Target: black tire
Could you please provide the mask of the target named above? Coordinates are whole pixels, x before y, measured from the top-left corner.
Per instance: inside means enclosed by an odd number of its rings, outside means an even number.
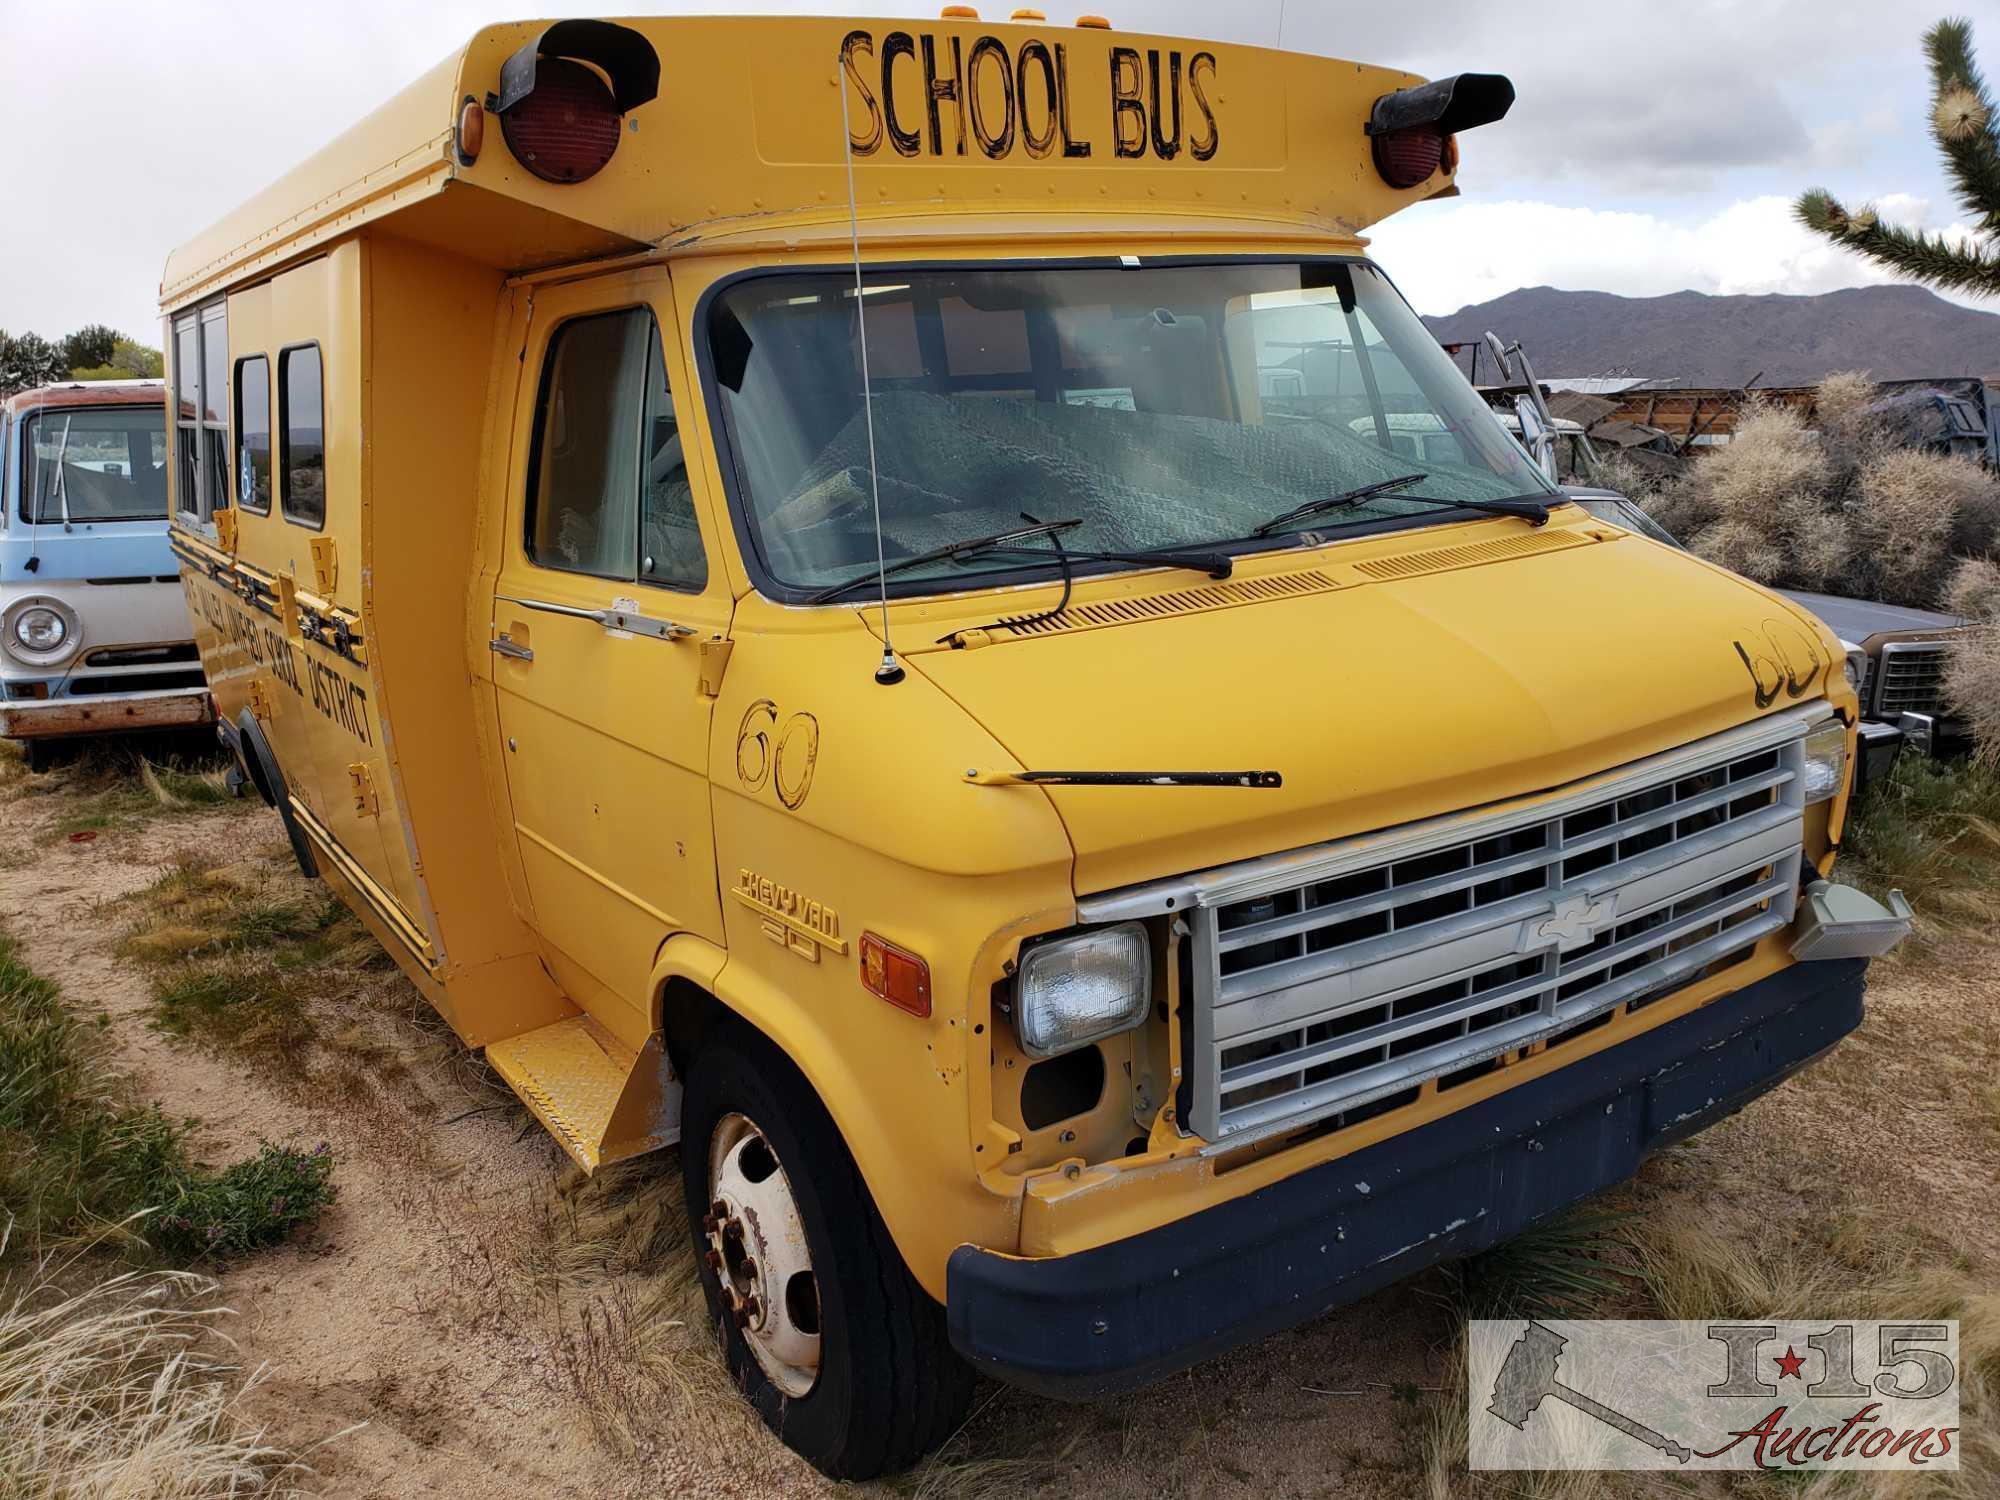
[[[774,1433],[830,1478],[858,1480],[905,1469],[949,1438],[966,1417],[974,1373],[948,1343],[944,1312],[911,1276],[830,1116],[802,1075],[776,1048],[741,1024],[711,1034],[692,1063],[683,1101],[681,1159],[691,1230],[711,1320],[718,1330],[732,1376]],[[788,1397],[767,1375],[728,1310],[717,1271],[701,1255],[708,1238],[702,1222],[710,1204],[709,1149],[717,1124],[732,1113],[753,1121],[779,1160],[799,1210],[818,1288],[821,1358],[817,1379],[804,1396]]]

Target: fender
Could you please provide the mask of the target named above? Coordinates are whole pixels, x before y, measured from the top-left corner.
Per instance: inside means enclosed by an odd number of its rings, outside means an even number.
[[[946,1260],[960,1242],[1007,1248],[1019,1243],[1019,1199],[988,1191],[967,1159],[963,1091],[941,1093],[940,1102],[949,1101],[950,1129],[928,1132],[923,1140],[898,1127],[876,1103],[884,1097],[884,1080],[857,1070],[854,1049],[839,1047],[832,1032],[796,1001],[747,965],[730,963],[725,949],[692,934],[679,934],[663,943],[652,973],[654,1024],[672,1052],[676,1026],[687,1027],[688,1016],[675,1017],[676,996],[699,996],[750,1025],[794,1064],[832,1117],[910,1271],[934,1299],[944,1300]],[[674,1132],[678,1134],[678,1089],[673,1092]]]

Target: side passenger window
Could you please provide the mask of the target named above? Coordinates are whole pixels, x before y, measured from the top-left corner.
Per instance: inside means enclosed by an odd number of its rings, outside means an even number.
[[[655,321],[645,308],[574,319],[558,328],[547,355],[540,392],[530,478],[526,542],[529,555],[540,566],[691,590],[704,586],[706,569]]]

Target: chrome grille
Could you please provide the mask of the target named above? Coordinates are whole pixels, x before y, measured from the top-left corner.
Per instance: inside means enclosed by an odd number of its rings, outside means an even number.
[[[1941,642],[1890,642],[1881,648],[1875,712],[1880,717],[1893,718],[1905,712],[1937,713],[1942,703],[1942,685],[1947,647]]]
[[[1434,1078],[1442,1089],[1489,1068],[1500,1055],[1575,1029],[1619,1005],[1640,1006],[1682,987],[1792,921],[1801,866],[1803,733],[1815,704],[1577,784],[1523,808],[1459,815],[1219,871],[1188,883],[1193,982],[1192,1129],[1211,1143],[1242,1141],[1328,1119],[1351,1118]]]

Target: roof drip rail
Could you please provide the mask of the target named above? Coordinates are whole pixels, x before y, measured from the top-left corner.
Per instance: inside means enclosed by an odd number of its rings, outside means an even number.
[[[574,19],[555,23],[506,59],[501,68],[499,90],[489,97],[487,108],[502,116],[534,92],[538,62],[543,57],[572,59],[599,68],[609,81],[616,108],[621,115],[657,97],[662,66],[655,48],[643,34],[629,27],[602,20]]]

